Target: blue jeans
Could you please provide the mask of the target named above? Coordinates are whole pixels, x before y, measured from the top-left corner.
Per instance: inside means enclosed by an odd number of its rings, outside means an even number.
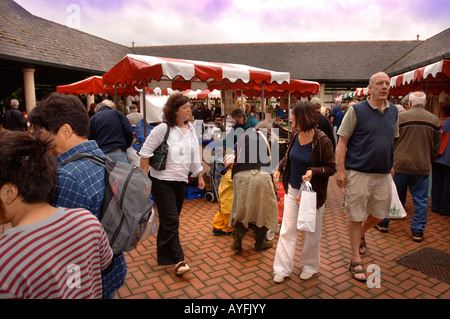
[[[104,154],[107,155],[111,160],[123,162],[125,163],[129,163],[128,158],[126,152],[124,152],[120,150],[118,150]]]
[[[421,231],[424,232],[427,221],[428,213],[428,201],[429,175],[420,175],[399,173],[395,173],[393,179],[395,183],[400,201],[405,206],[408,186],[413,199],[415,208],[414,215],[411,222],[411,232]],[[385,219],[382,223],[388,224],[390,219]]]

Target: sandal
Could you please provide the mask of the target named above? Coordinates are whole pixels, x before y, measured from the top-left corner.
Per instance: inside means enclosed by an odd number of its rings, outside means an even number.
[[[362,282],[366,282],[367,280],[366,276],[365,275],[365,271],[361,262],[353,262],[351,259],[350,267],[349,269],[352,274],[352,278],[353,278],[358,281]],[[358,274],[364,274],[364,278],[360,278],[355,275]],[[355,267],[357,267],[359,266],[363,269],[355,269]]]
[[[183,262],[179,262],[175,267],[175,272],[176,276],[180,276],[185,273],[189,271],[190,269],[190,267],[186,264]]]
[[[365,255],[367,251],[367,247],[365,239],[365,237],[364,235],[361,239],[361,242],[359,247],[359,251],[360,255]],[[362,250],[363,248],[363,252]]]

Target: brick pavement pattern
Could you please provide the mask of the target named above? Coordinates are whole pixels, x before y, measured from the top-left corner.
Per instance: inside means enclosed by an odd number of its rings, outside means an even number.
[[[185,260],[193,270],[180,277],[175,277],[173,266],[158,266],[156,260],[156,234],[137,246],[137,249],[125,254],[128,267],[126,282],[116,294],[116,298],[125,299],[450,299],[450,284],[397,263],[397,259],[422,247],[428,246],[450,253],[450,217],[437,214],[429,211],[428,220],[423,242],[417,243],[411,239],[410,224],[414,208],[411,196],[408,192],[406,207],[407,217],[401,220],[392,220],[388,233],[382,233],[372,228],[365,234],[369,252],[363,258],[365,267],[374,264],[379,265],[381,272],[380,288],[368,288],[367,284],[358,282],[352,278],[348,270],[351,253],[347,230],[347,218],[343,208],[343,193],[336,185],[333,176],[330,181],[324,218],[321,245],[321,268],[318,275],[306,281],[299,279],[300,269],[298,264],[303,238],[300,232],[296,254],[296,264],[292,275],[279,285],[273,282],[272,267],[278,235],[273,239],[274,247],[265,251],[259,252],[254,251],[254,234],[249,230],[243,241],[244,252],[237,253],[230,249],[232,240],[231,236],[212,236],[212,221],[218,209],[218,203],[209,203],[202,199],[185,200],[180,219],[180,236],[185,255]],[[10,225],[0,226],[0,234]]]
[[[249,230],[243,241],[244,252],[237,253],[230,249],[232,240],[231,236],[212,236],[212,221],[218,209],[218,203],[209,203],[202,199],[185,200],[180,219],[180,236],[185,255],[185,261],[193,270],[180,277],[175,277],[173,266],[158,266],[156,260],[156,234],[142,243],[135,250],[126,254],[128,273],[125,284],[118,292],[116,298],[155,299],[358,299],[450,299],[450,284],[397,263],[396,259],[425,246],[431,247],[450,253],[450,217],[440,215],[429,211],[428,222],[422,243],[415,243],[411,238],[410,224],[414,208],[409,192],[405,209],[408,215],[405,219],[391,221],[389,233],[382,233],[375,229],[369,230],[366,235],[368,253],[362,258],[366,268],[372,264],[378,265],[381,272],[380,288],[369,288],[367,284],[358,282],[352,278],[348,268],[351,255],[347,229],[348,220],[343,209],[343,192],[336,185],[334,176],[330,180],[326,210],[324,215],[321,245],[321,268],[318,275],[306,281],[299,279],[300,269],[297,262],[301,252],[303,236],[299,233],[298,247],[296,253],[296,265],[292,275],[279,285],[273,282],[273,262],[278,235],[273,239],[274,247],[265,251],[259,252],[254,251],[254,234]]]

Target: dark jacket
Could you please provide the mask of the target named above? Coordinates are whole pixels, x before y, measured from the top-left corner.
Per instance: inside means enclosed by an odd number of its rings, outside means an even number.
[[[331,142],[325,133],[320,130],[315,129],[315,133],[313,138],[311,158],[311,167],[307,169],[312,169],[312,178],[311,182],[314,190],[317,194],[317,208],[321,207],[325,203],[327,196],[328,178],[336,173],[336,167],[334,150]],[[289,158],[289,154],[294,142],[298,137],[298,131],[291,140],[284,159],[280,163],[280,167],[282,164],[281,173],[283,186],[287,195],[288,189],[288,183],[289,179],[291,162]]]
[[[133,129],[129,121],[123,113],[117,110],[113,110],[106,106],[102,106],[99,110],[90,120],[89,140],[95,140],[100,148],[104,153],[108,153],[120,149],[124,151],[133,144]]]

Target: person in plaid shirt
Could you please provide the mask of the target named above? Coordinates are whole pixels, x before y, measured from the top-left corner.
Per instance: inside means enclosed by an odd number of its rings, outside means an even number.
[[[32,126],[32,131],[37,135],[52,136],[54,141],[53,155],[55,155],[58,163],[57,174],[57,184],[55,193],[51,205],[69,208],[85,208],[99,218],[101,205],[104,193],[104,168],[85,159],[70,162],[63,166],[61,162],[80,153],[86,153],[99,156],[104,158],[104,154],[99,148],[96,142],[87,138],[89,129],[89,117],[86,109],[79,99],[73,96],[54,93],[37,105],[30,113],[28,118]],[[103,299],[114,299],[115,292],[124,284],[127,270],[124,253],[114,258],[109,267],[102,271],[103,293]]]

